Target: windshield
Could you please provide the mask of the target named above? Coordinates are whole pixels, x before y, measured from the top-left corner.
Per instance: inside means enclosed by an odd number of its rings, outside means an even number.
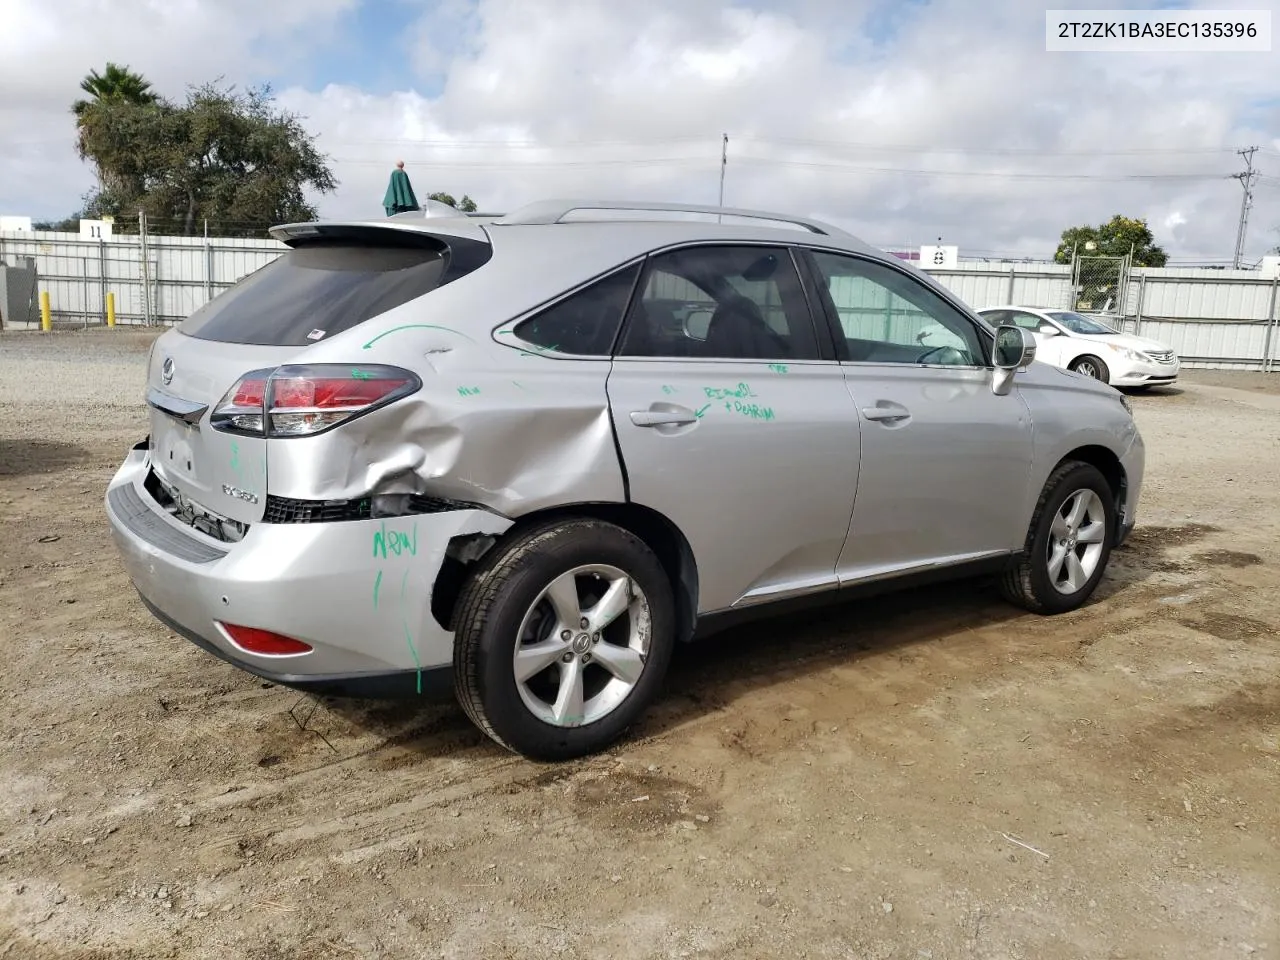
[[[1072,333],[1087,335],[1116,335],[1118,331],[1098,321],[1074,312],[1062,311],[1047,312],[1048,316]]]

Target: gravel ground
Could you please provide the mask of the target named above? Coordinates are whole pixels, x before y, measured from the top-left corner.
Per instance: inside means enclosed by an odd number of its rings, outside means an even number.
[[[143,611],[114,557],[101,509],[102,490],[128,447],[145,433],[141,374],[150,336],[119,330],[77,334],[0,334],[0,650],[0,958],[103,960],[142,958],[550,957],[1071,958],[1280,958],[1280,483],[1280,377],[1188,373],[1185,386],[1132,398],[1150,453],[1139,527],[1089,607],[1065,617],[1042,619],[1007,608],[980,582],[854,604],[728,632],[678,656],[663,699],[634,734],[605,756],[549,768],[503,753],[470,727],[456,707],[309,701],[241,673],[173,637]]]

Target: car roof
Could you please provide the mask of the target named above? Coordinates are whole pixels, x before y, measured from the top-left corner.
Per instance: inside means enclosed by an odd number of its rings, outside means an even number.
[[[911,273],[945,299],[964,309],[969,308],[929,273],[834,226],[806,218],[729,208],[600,201],[548,201],[503,215],[440,215],[437,206],[421,213],[386,218],[287,224],[272,228],[271,235],[287,243],[319,235],[327,228],[335,231],[381,229],[467,239],[490,245],[494,253],[476,282],[482,285],[491,307],[514,313],[520,311],[662,249],[690,244],[737,243],[796,245],[861,256]],[[474,288],[468,276],[447,285],[459,296]],[[572,210],[606,211],[603,217],[567,219]],[[712,215],[705,220],[675,219],[662,215],[670,213]],[[615,216],[623,212],[640,213],[641,217]],[[723,216],[738,222],[715,222]]]
[[[325,220],[281,225],[271,229],[272,236],[285,242],[316,234],[321,228],[374,227],[398,231],[462,237],[493,243],[501,233],[535,230],[543,242],[580,244],[585,240],[621,250],[633,250],[637,241],[648,245],[648,249],[686,242],[771,242],[826,247],[902,263],[898,259],[835,226],[816,219],[775,212],[691,204],[596,200],[547,200],[527,205],[507,214],[465,214],[438,202],[429,203],[424,210],[398,214],[384,219]],[[675,219],[671,217],[716,216],[717,220]],[[595,213],[595,217],[571,218],[574,213]]]

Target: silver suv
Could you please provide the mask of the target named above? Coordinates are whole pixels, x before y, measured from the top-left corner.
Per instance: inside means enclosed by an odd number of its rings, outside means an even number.
[[[338,694],[425,696],[452,688],[469,716],[498,743],[533,758],[563,759],[599,750],[619,736],[655,696],[675,646],[746,614],[776,612],[789,602],[984,572],[997,575],[1010,601],[1048,615],[1080,607],[1102,578],[1111,549],[1133,528],[1145,449],[1123,397],[1113,388],[1034,362],[1034,340],[1017,326],[990,328],[931,277],[825,223],[762,212],[637,204],[543,202],[504,216],[404,215],[382,221],[293,224],[273,231],[290,249],[158,339],[148,363],[149,437],[131,451],[105,494],[116,545],[144,602],[161,621],[211,653],[278,684]],[[950,333],[941,347],[922,342],[920,332],[940,326]]]

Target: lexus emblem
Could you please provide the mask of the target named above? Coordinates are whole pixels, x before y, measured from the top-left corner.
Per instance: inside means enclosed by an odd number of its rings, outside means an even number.
[[[162,367],[162,380],[164,384],[169,385],[173,379],[175,370],[175,365],[172,357],[167,357],[164,361]]]

